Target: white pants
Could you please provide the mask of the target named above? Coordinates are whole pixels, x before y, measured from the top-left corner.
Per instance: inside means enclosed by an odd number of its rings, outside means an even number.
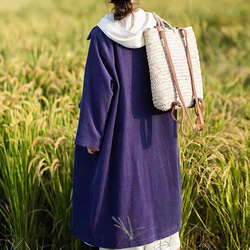
[[[149,244],[142,246],[127,248],[118,249],[114,249],[104,248],[100,247],[99,250],[176,250],[180,248],[180,243],[179,234],[178,232],[168,237],[161,239]]]

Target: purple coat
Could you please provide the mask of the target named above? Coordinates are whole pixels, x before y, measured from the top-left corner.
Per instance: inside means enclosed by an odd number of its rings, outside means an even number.
[[[177,138],[177,127],[169,112],[161,112],[154,108],[151,94],[149,72],[145,47],[138,49],[126,48],[108,38],[97,26],[91,32],[88,39],[91,39],[85,71],[82,99],[79,104],[80,114],[77,132],[75,140],[75,150],[73,184],[72,227],[73,234],[81,240],[97,247],[114,248],[125,248],[144,245],[168,236],[180,230],[181,221],[181,184]],[[87,153],[86,146],[100,148],[100,152],[93,155]]]

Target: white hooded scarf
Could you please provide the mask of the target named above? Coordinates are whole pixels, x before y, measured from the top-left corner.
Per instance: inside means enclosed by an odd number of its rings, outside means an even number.
[[[137,10],[130,14],[122,20],[114,20],[114,14],[110,13],[104,16],[97,25],[104,33],[108,37],[112,40],[128,48],[140,48],[145,45],[143,35],[143,31],[148,28],[154,27],[157,24],[152,14],[141,9],[137,9]]]

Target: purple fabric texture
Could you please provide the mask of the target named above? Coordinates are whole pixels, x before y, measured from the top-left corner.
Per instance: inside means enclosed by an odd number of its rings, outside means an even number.
[[[181,184],[177,138],[177,126],[171,117],[170,112],[161,112],[154,108],[151,94],[149,72],[145,47],[138,49],[128,49],[106,37],[99,28],[95,27],[91,32],[89,38],[91,40],[86,64],[82,97],[79,104],[80,112],[79,120],[75,142],[72,209],[72,233],[81,240],[97,247],[114,248],[125,248],[144,245],[168,236],[180,230],[181,221]],[[87,153],[86,147],[100,148],[100,152],[93,155]]]

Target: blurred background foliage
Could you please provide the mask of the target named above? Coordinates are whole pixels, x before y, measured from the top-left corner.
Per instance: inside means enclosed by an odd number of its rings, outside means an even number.
[[[63,0],[0,0],[0,163],[0,249],[88,249],[80,241],[73,237],[70,231],[74,138],[76,131],[79,110],[77,106],[81,97],[83,76],[88,47],[87,35],[105,13],[109,12],[112,6],[103,1]],[[207,104],[205,116],[206,124],[204,131],[190,138],[179,137],[183,193],[183,213],[181,235],[182,249],[248,249],[250,245],[250,204],[249,200],[250,134],[250,2],[246,0],[191,0],[159,1],[141,0],[139,6],[148,11],[154,11],[175,26],[192,26],[196,34],[200,54],[203,76],[205,99]]]

